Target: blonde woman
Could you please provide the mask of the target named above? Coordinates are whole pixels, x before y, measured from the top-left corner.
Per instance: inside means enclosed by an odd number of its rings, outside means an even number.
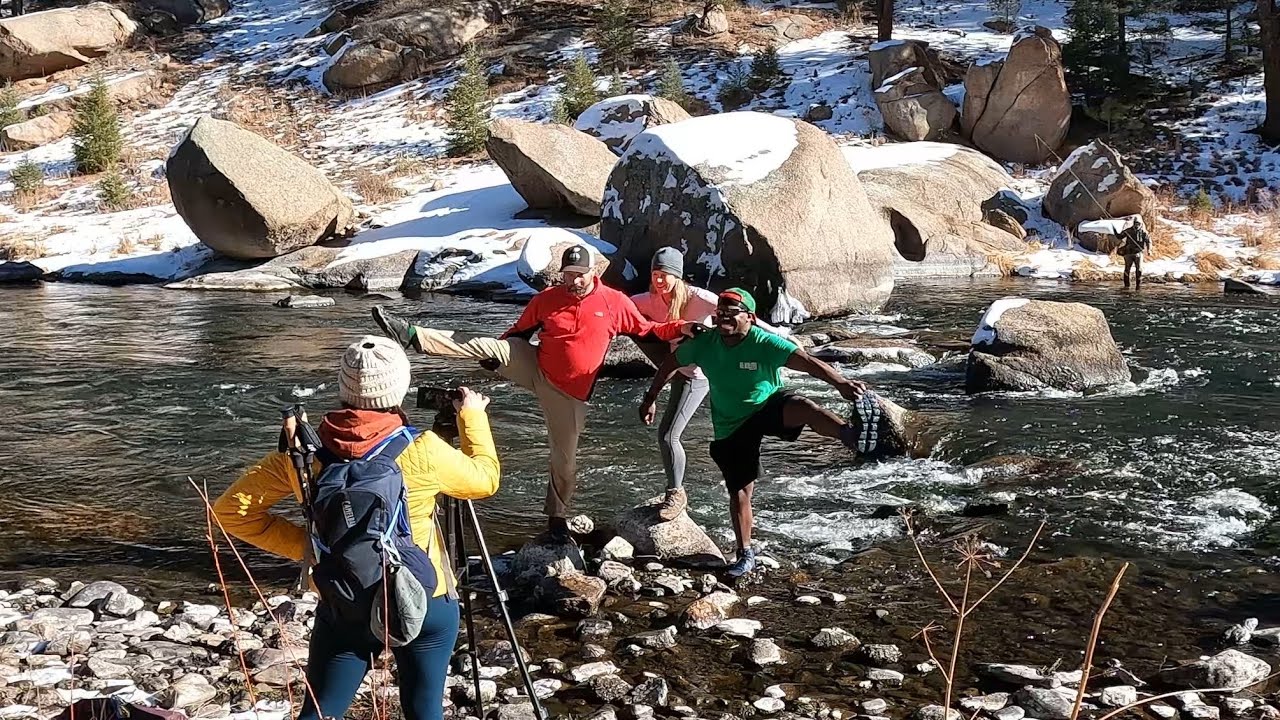
[[[681,437],[690,420],[707,396],[709,388],[706,378],[694,364],[679,369],[671,383],[670,395],[658,430],[660,451],[667,480],[667,491],[658,513],[661,521],[671,521],[685,509],[688,500],[683,485],[686,467],[686,457]],[[650,291],[632,297],[639,311],[650,321],[661,322],[680,320],[708,325],[716,309],[717,296],[710,291],[689,285],[684,279],[684,257],[680,250],[670,247],[658,249],[651,261]],[[670,345],[674,349],[676,342],[672,341]]]

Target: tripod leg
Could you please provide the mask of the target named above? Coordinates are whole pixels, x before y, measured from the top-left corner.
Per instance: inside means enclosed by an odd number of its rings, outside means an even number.
[[[478,517],[472,501],[464,500],[472,530],[486,574],[493,585],[501,617],[516,660],[518,670],[521,675],[536,718],[540,720],[547,720],[546,712],[537,696],[532,678],[525,662],[507,606],[507,595],[499,581],[483,536]]]
[[[461,581],[459,587],[471,658],[471,669],[475,698],[476,717],[482,720],[485,716],[481,690],[480,664],[470,588],[470,568],[466,550],[464,526],[461,521],[461,508],[457,500],[449,500],[450,508],[452,536],[451,541],[451,556],[456,564],[461,563]]]

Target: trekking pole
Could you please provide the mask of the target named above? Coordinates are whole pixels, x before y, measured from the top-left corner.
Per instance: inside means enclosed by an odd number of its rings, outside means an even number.
[[[306,421],[304,404],[298,403],[281,409],[282,420],[286,421],[292,418],[294,422],[292,434],[288,434],[285,428],[280,431],[279,450],[289,455],[298,480],[308,538],[306,555],[310,555],[313,563],[315,554],[313,544],[314,532],[311,508],[311,490],[312,480],[311,467],[321,444],[318,434]],[[304,558],[298,582],[298,592],[305,592],[308,587],[308,578],[310,567],[308,559]]]
[[[547,720],[546,712],[537,696],[533,681],[523,656],[507,606],[508,595],[501,585],[491,560],[474,505],[471,500],[464,500],[469,519],[486,574],[493,586],[501,616],[514,655],[518,670],[521,675],[537,720]]]

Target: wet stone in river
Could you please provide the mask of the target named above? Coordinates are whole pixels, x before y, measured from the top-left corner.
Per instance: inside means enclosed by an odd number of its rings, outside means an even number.
[[[973,711],[994,712],[1003,709],[1008,705],[1010,698],[1009,693],[999,692],[975,697],[962,699],[959,704],[966,710]]]
[[[837,627],[823,628],[810,640],[815,647],[823,649],[846,648],[852,648],[860,645],[857,637],[841,628]]]
[[[632,690],[632,686],[625,680],[616,674],[594,676],[586,683],[596,697],[603,702],[609,703],[625,698]]]
[[[881,665],[896,664],[901,660],[901,651],[896,645],[888,644],[870,644],[861,646],[861,653],[869,662]]]

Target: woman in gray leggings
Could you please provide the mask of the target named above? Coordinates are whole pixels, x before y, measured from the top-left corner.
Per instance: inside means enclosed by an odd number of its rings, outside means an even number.
[[[710,391],[707,379],[695,365],[681,368],[671,383],[668,401],[659,426],[659,445],[667,480],[667,491],[658,513],[660,521],[668,521],[678,516],[687,506],[687,496],[683,486],[687,459],[680,439],[691,418],[702,404]],[[647,319],[659,322],[678,319],[708,325],[716,309],[718,295],[708,290],[692,286],[684,280],[684,256],[677,248],[667,247],[658,250],[651,260],[650,291],[633,297],[636,306]],[[764,330],[780,334],[785,333],[758,320],[756,324]]]
[[[658,513],[660,521],[670,521],[686,508],[687,498],[683,486],[686,464],[686,456],[681,441],[683,431],[708,394],[709,388],[706,378],[696,366],[688,366],[680,369],[671,383],[670,395],[659,427],[659,445],[667,481],[667,491]],[[677,248],[666,247],[659,250],[651,260],[650,291],[633,297],[636,306],[645,317],[653,321],[683,320],[707,325],[716,308],[717,296],[707,290],[691,286],[684,280],[684,256]]]

